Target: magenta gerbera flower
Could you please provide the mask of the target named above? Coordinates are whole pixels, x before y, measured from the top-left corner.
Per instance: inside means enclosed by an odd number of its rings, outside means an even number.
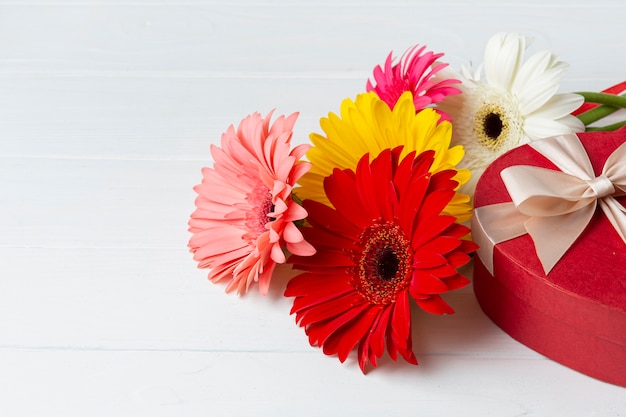
[[[189,221],[189,231],[193,234],[188,245],[200,268],[210,268],[208,277],[212,282],[227,281],[226,292],[236,290],[240,294],[245,293],[254,282],[258,282],[260,293],[267,294],[271,277],[276,265],[285,262],[284,249],[301,256],[309,256],[316,252],[306,241],[294,223],[307,217],[307,211],[292,199],[293,184],[311,167],[309,163],[299,161],[311,146],[304,144],[291,149],[292,130],[298,115],[281,116],[270,126],[271,113],[264,119],[258,112],[243,118],[236,131],[232,124],[221,137],[221,147],[211,146],[214,168],[202,168],[202,183],[193,188],[199,194],[195,201],[196,207]]]
[[[449,64],[437,62],[444,54],[426,51],[424,46],[415,45],[407,50],[401,57],[399,62],[394,64],[391,52],[385,61],[384,68],[379,65],[375,67],[373,74],[375,85],[368,79],[366,87],[367,92],[373,91],[392,109],[402,94],[407,91],[412,92],[416,112],[424,108],[441,101],[448,95],[460,94],[460,90],[452,86],[461,82],[456,79],[439,79],[435,75]]]

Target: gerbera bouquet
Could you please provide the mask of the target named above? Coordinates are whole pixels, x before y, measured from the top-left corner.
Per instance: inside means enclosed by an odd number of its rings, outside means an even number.
[[[469,282],[458,270],[469,262],[477,246],[471,241],[469,228],[464,224],[472,215],[471,197],[476,179],[490,162],[509,149],[551,135],[597,129],[591,125],[626,104],[626,98],[616,95],[626,88],[626,82],[601,93],[556,94],[567,66],[548,50],[524,59],[530,39],[516,34],[496,34],[487,44],[484,63],[475,71],[466,66],[458,74],[438,60],[444,55],[427,51],[423,45],[409,48],[396,63],[391,53],[374,71],[363,92],[342,101],[339,114],[330,113],[319,121],[323,134],[312,133],[309,144],[290,147],[297,114],[272,120],[255,113],[243,119],[236,130],[232,125],[222,136],[221,147],[211,145],[214,167],[202,169],[202,183],[196,187],[196,207],[189,222],[189,246],[200,268],[209,268],[209,280],[226,282],[226,290],[244,294],[256,285],[262,294],[268,293],[275,265],[285,263],[302,272],[289,281],[283,295],[293,298],[292,314],[308,336],[310,344],[345,361],[356,348],[358,364],[363,372],[387,351],[390,357],[417,364],[411,341],[411,303],[430,314],[450,314],[455,311],[444,299],[444,293],[466,286]],[[604,127],[613,130],[624,123]]]

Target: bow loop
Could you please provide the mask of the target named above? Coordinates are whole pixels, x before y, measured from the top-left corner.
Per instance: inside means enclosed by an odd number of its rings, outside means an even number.
[[[593,203],[595,209],[596,194],[586,182],[575,176],[562,172],[534,166],[512,166],[502,170],[501,176],[514,204],[520,212],[528,216],[537,217],[551,217],[568,214]]]
[[[614,153],[610,155],[605,164],[602,173],[605,176],[610,179],[616,190],[614,197],[626,195],[626,146],[621,145]]]

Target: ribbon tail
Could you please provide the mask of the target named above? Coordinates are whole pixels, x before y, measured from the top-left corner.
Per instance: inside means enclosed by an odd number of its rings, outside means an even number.
[[[595,211],[596,204],[589,204],[576,211],[558,216],[546,217],[533,217],[526,222],[526,228],[533,241],[536,253],[541,263],[545,273],[547,275],[577,239],[583,231],[591,219]]]
[[[493,276],[494,273],[494,262],[493,258],[494,248],[496,244],[518,237],[527,233],[524,223],[530,218],[519,212],[512,202],[508,202],[475,208],[471,226],[472,234],[472,240],[480,247],[477,251],[479,257],[486,268]]]
[[[601,208],[610,222],[613,227],[619,235],[626,244],[626,218],[625,214],[626,210],[615,198],[611,197],[607,197],[599,200],[599,204]]]

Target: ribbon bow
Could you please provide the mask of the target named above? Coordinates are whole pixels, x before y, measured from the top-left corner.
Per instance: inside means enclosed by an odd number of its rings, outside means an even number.
[[[493,249],[496,244],[529,233],[534,243],[536,252],[546,274],[553,268],[590,222],[598,204],[622,240],[626,243],[626,210],[614,197],[626,195],[626,143],[615,150],[606,161],[600,176],[595,177],[592,165],[581,142],[574,133],[533,142],[529,145],[556,165],[561,171],[532,166],[512,166],[502,170],[501,176],[513,202],[497,204],[476,208],[472,222],[473,239],[480,247],[478,254],[486,267],[493,275]]]

